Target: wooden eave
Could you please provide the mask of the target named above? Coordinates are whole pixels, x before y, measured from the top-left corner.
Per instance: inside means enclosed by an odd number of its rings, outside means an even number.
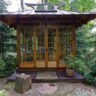
[[[42,24],[56,24],[69,26],[67,25],[73,25],[77,27],[81,26],[82,25],[87,23],[88,21],[93,20],[96,18],[96,13],[78,13],[74,12],[76,13],[69,12],[69,15],[67,11],[67,14],[61,13],[63,14],[59,13],[58,14],[56,13],[57,14],[49,13],[38,13],[34,14],[36,13],[32,14],[32,13],[29,14],[25,13],[27,14],[19,13],[11,13],[3,14],[5,13],[0,14],[0,20],[4,22],[6,24],[10,26],[16,27],[18,24],[27,25]]]

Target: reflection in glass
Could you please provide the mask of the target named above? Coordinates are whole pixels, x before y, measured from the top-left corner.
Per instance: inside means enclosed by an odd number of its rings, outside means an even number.
[[[56,29],[54,28],[49,28],[48,31],[48,60],[51,61],[56,61]]]
[[[65,56],[71,52],[72,52],[72,28],[70,27],[59,27],[59,57],[61,61],[63,60]]]
[[[44,36],[45,32],[44,34],[44,29],[38,28],[36,31],[36,52],[37,60],[39,60],[40,61],[45,59],[45,54],[44,49],[45,51],[44,46],[44,39],[45,37]]]
[[[33,57],[34,47],[34,38],[33,33],[34,35],[33,28],[31,27],[21,27],[20,30],[20,42],[21,48],[20,46],[21,50],[21,61],[33,61]]]

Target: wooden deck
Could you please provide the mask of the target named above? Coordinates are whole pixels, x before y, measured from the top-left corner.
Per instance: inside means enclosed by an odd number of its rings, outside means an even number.
[[[57,78],[55,78],[56,76],[52,77],[52,79],[48,78],[47,79],[43,79],[47,77],[46,75],[43,76],[43,78],[40,77],[40,78],[36,78],[37,74],[41,72],[43,73],[46,72],[45,70],[43,71],[40,70],[40,71],[30,71],[30,72],[25,72],[25,74],[29,74],[31,76],[32,82],[72,82],[72,83],[79,83],[84,81],[84,77],[78,73],[76,70],[74,75],[74,77],[68,77],[68,76],[66,76],[65,70],[57,70],[57,71],[55,70],[55,71],[53,71],[54,73],[56,73],[57,76]],[[14,81],[16,79],[16,74],[19,74],[15,72],[10,77],[8,77],[8,81]],[[52,70],[49,71],[46,71],[49,72],[49,74],[50,76],[53,76],[52,74]],[[51,73],[50,72],[51,72]],[[20,73],[19,73],[20,74]],[[47,73],[48,74],[48,73]],[[44,77],[45,76],[45,77]]]

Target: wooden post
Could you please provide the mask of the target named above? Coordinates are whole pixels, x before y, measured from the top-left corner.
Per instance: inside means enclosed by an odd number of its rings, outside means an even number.
[[[76,47],[75,34],[75,26],[73,26],[72,29],[72,54],[75,55],[76,48],[74,47]]]
[[[17,58],[18,64],[18,68],[20,68],[21,59],[21,55],[20,44],[20,28],[21,27],[17,26]]]

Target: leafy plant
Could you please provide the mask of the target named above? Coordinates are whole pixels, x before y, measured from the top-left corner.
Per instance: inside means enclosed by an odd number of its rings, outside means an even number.
[[[96,96],[96,92],[95,94],[94,90],[91,89],[91,93],[90,91],[86,92],[91,96]]]
[[[82,90],[78,89],[75,93],[75,96],[90,96],[88,95],[92,96],[96,96],[96,92],[95,94],[94,90],[91,89],[91,91],[85,91],[84,89]]]
[[[3,67],[2,70],[0,70],[0,77],[5,77],[11,75],[15,71],[16,68],[17,60],[16,60],[16,57],[12,56],[9,55],[9,57],[7,57],[4,59],[4,61],[3,60],[4,64],[3,64]],[[5,61],[5,62],[4,62]],[[0,67],[1,67],[1,66]]]
[[[1,57],[0,58],[0,71],[4,70],[5,68],[5,63]]]
[[[5,90],[1,90],[0,92],[0,96],[5,96]]]
[[[86,80],[88,84],[94,84],[95,80],[94,82],[94,78],[91,73],[92,72],[87,72],[85,73],[84,74],[85,80]]]
[[[78,90],[75,92],[75,96],[88,96],[88,93],[84,90],[80,91],[82,90]]]
[[[71,69],[75,68],[75,65],[76,61],[75,63],[75,58],[71,53],[69,54],[65,57],[64,61],[68,68],[73,68]]]

